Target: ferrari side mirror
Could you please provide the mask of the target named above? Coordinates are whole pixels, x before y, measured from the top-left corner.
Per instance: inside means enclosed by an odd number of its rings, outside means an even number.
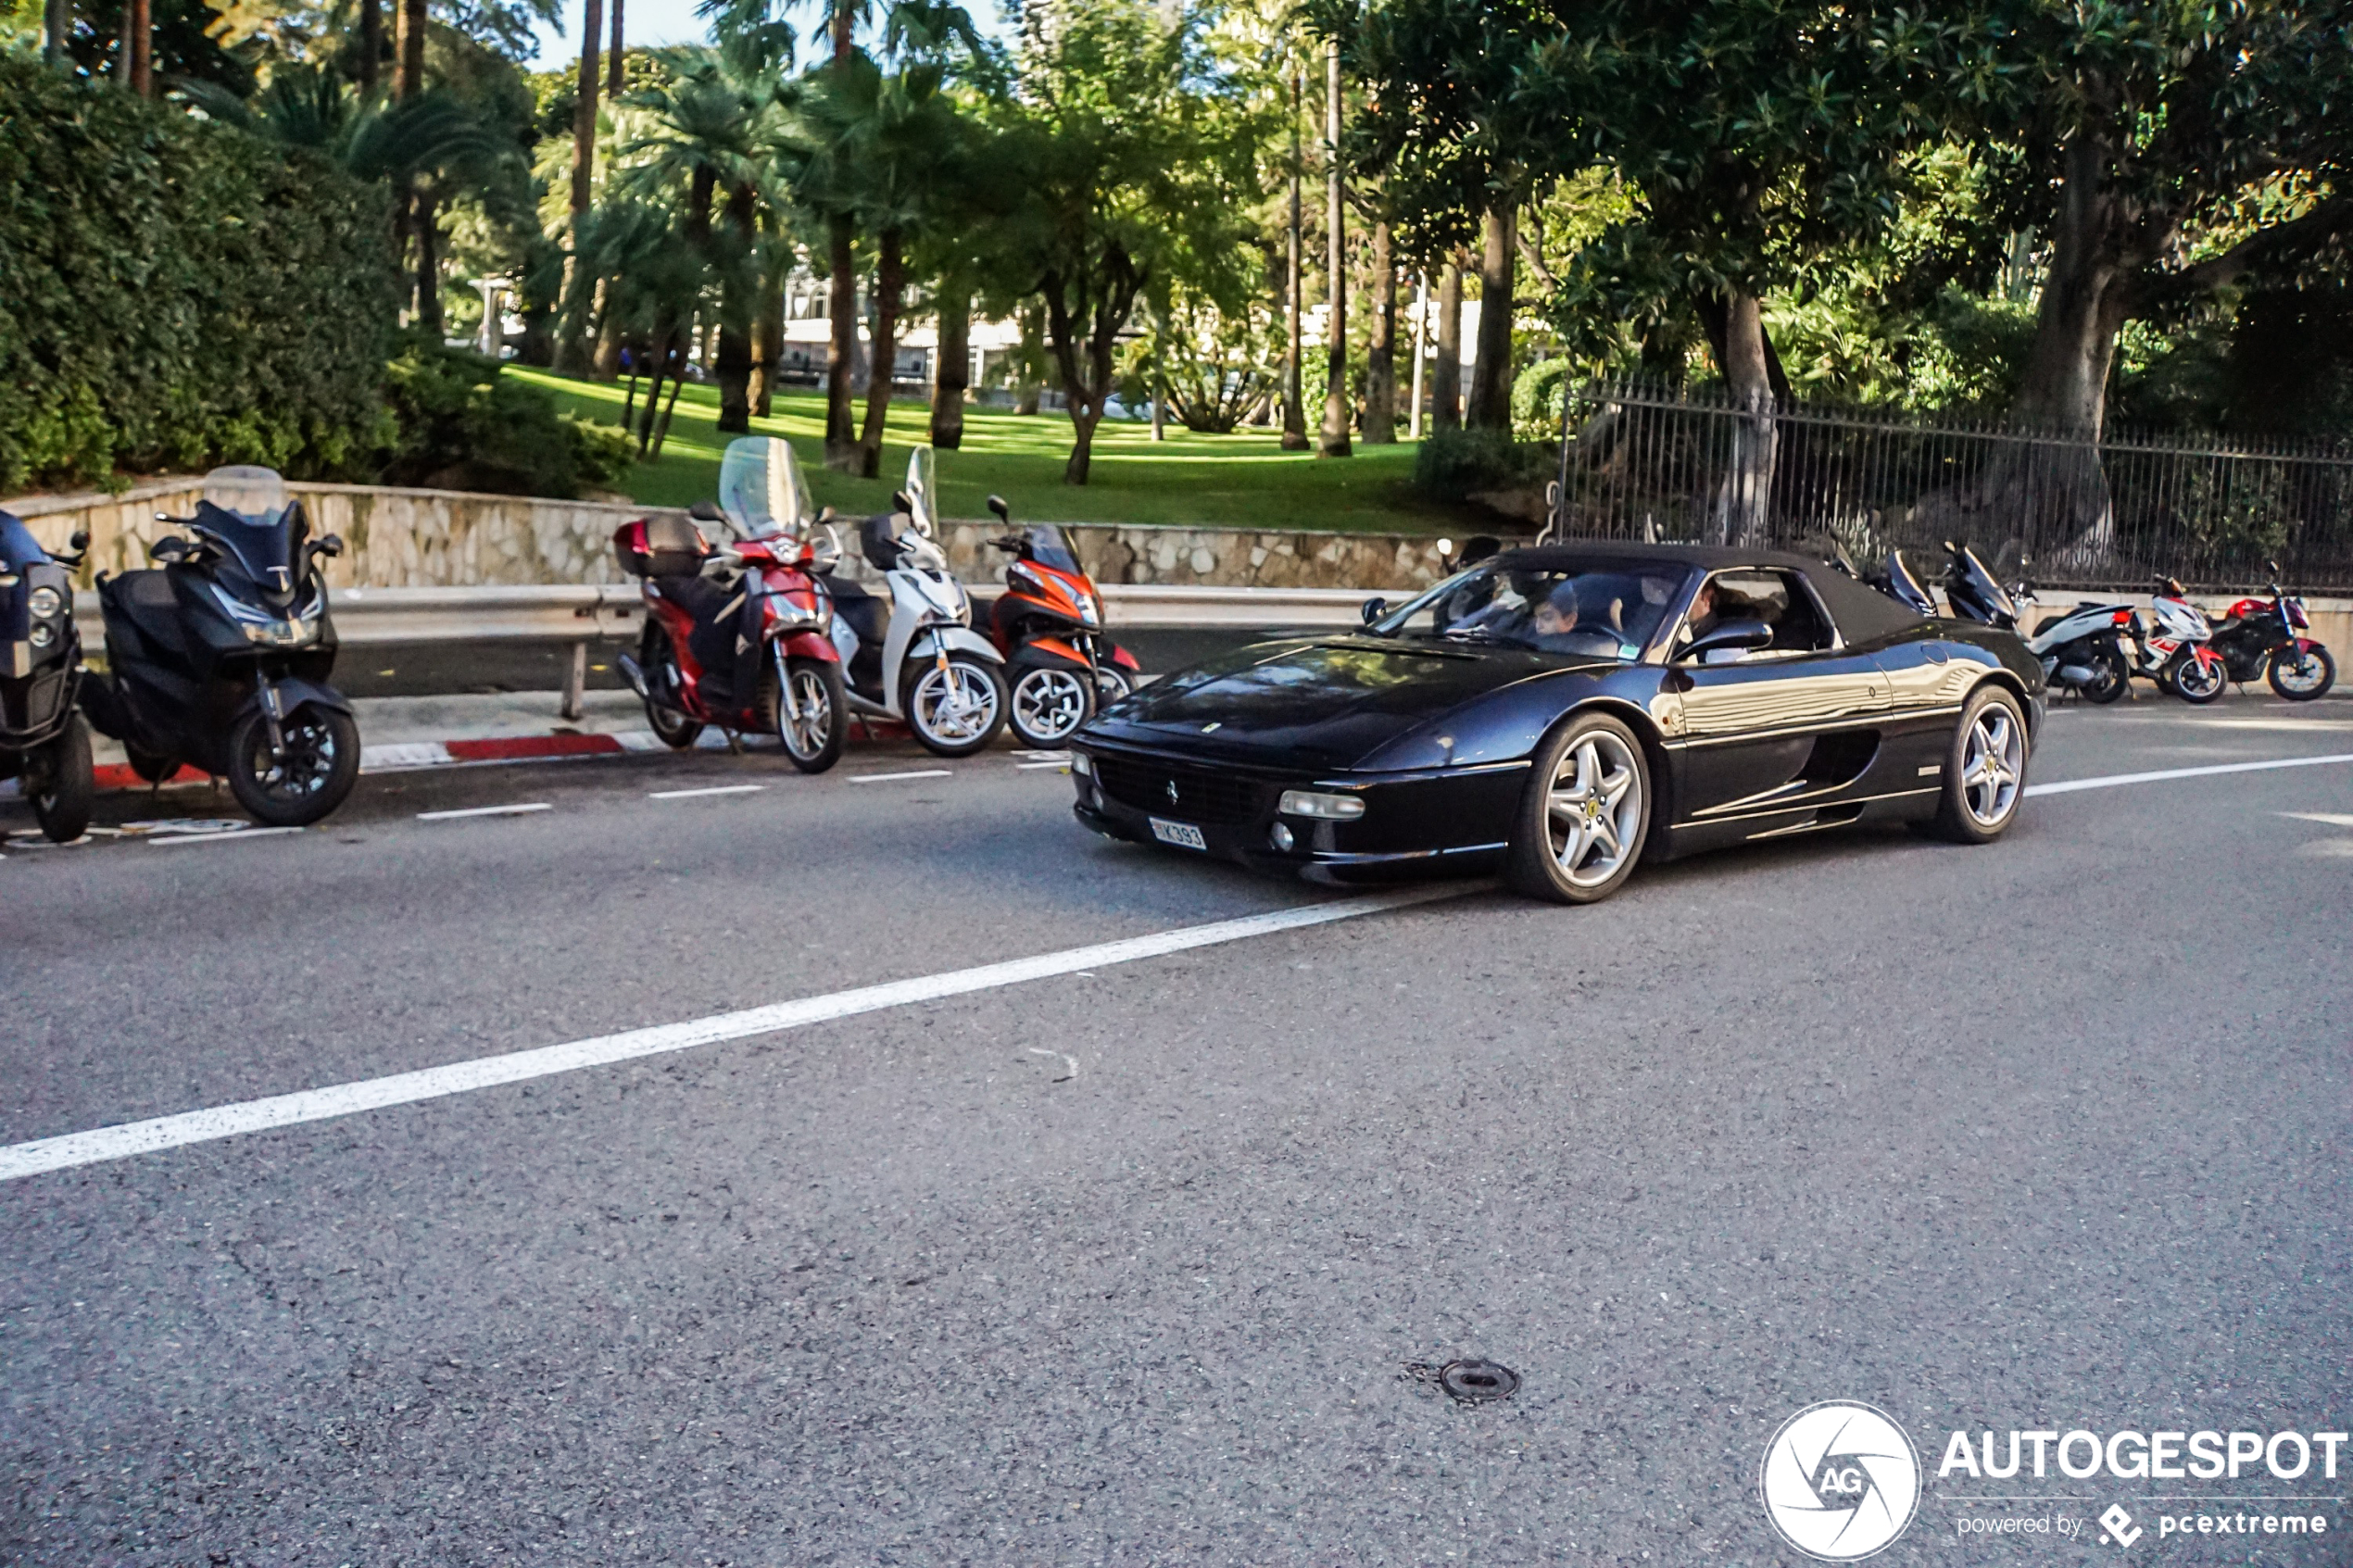
[[[1382,596],[1374,596],[1364,601],[1360,611],[1362,624],[1368,626],[1373,625],[1386,615],[1388,608],[1386,598]]]
[[[1772,629],[1762,621],[1742,620],[1721,623],[1695,640],[1678,655],[1678,662],[1696,660],[1712,652],[1728,649],[1746,652],[1766,647],[1772,642]]]

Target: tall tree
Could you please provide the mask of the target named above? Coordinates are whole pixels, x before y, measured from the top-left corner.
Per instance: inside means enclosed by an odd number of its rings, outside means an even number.
[[[607,97],[617,100],[625,92],[625,49],[623,19],[624,0],[611,0],[610,45],[608,51]]]
[[[1438,307],[1435,361],[1431,376],[1432,428],[1438,432],[1461,428],[1460,383],[1463,273],[1457,258],[1450,257],[1442,268]]]
[[[1363,439],[1373,445],[1395,443],[1397,412],[1395,354],[1397,303],[1397,277],[1390,223],[1384,215],[1373,222],[1368,256],[1372,298],[1365,353],[1365,407],[1362,423]]]
[[[1512,328],[1516,261],[1516,207],[1507,199],[1483,212],[1479,275],[1480,292],[1475,361],[1463,419],[1467,428],[1509,431],[1512,382]]]
[[[600,85],[599,53],[603,23],[601,0],[583,0],[582,49],[576,67],[575,100],[569,200],[571,225],[575,239],[592,206],[594,160],[598,116],[598,97]],[[574,331],[560,336],[556,351],[557,370],[573,371],[581,370],[588,352],[585,332]]]
[[[1051,28],[1034,27],[1019,57],[1018,91],[993,109],[1006,138],[1003,162],[1026,175],[1019,203],[985,240],[1001,268],[1031,280],[1024,291],[1038,299],[1075,434],[1064,482],[1087,483],[1094,433],[1114,383],[1116,342],[1146,289],[1164,274],[1180,271],[1229,309],[1240,310],[1254,283],[1244,227],[1248,204],[1258,195],[1256,153],[1269,129],[1232,75],[1201,47],[1198,18],[1177,11],[1152,12],[1122,0],[1057,0]]]
[[[1318,456],[1331,458],[1352,456],[1350,432],[1352,410],[1348,385],[1346,211],[1348,197],[1342,145],[1345,119],[1340,49],[1336,36],[1326,44],[1327,279],[1327,385],[1322,421],[1318,433]]]
[[[1304,451],[1308,445],[1304,424],[1302,383],[1303,289],[1303,222],[1302,201],[1303,157],[1300,121],[1303,111],[1303,82],[1296,65],[1290,72],[1290,153],[1288,175],[1288,201],[1286,290],[1286,345],[1283,371],[1281,449]]]

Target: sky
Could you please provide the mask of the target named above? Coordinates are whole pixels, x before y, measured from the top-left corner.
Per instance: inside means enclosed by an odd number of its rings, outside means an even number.
[[[708,42],[709,23],[696,13],[697,0],[624,0],[623,30],[627,45],[647,47]],[[562,32],[542,26],[539,53],[531,65],[537,69],[550,69],[576,59],[582,7],[578,0],[567,0]]]

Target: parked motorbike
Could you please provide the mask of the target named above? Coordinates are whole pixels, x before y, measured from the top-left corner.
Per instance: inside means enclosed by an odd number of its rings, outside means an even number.
[[[2159,574],[2152,598],[2150,622],[2133,624],[2137,651],[2134,672],[2148,677],[2162,690],[2200,707],[2221,698],[2230,676],[2225,658],[2211,646],[2212,624],[2194,604],[2177,580]]]
[[[2262,675],[2278,696],[2292,701],[2317,700],[2332,688],[2334,674],[2333,658],[2322,645],[2309,637],[2309,620],[2300,600],[2285,595],[2280,585],[2278,563],[2272,561],[2267,596],[2247,596],[2232,605],[2224,617],[2209,620],[2211,646],[2223,659],[2231,680],[2243,684]]]
[[[2126,696],[2133,668],[2133,655],[2125,649],[2138,621],[2132,605],[2082,599],[2071,609],[2043,619],[2029,640],[2029,647],[2041,661],[2050,688],[2074,691],[2087,702],[2105,705]],[[2018,595],[2022,613],[2029,618],[2037,603],[2030,583],[2020,583]]]
[[[860,530],[861,551],[868,565],[883,574],[885,593],[877,596],[857,583],[832,575],[825,579],[836,609],[832,634],[847,671],[849,706],[857,712],[904,721],[923,746],[942,757],[967,757],[987,747],[1003,726],[1010,704],[999,649],[970,627],[971,600],[935,540],[937,494],[929,448],[912,454],[904,490],[894,497],[899,510],[867,519]]]
[[[50,557],[16,516],[0,511],[0,779],[18,778],[44,835],[54,843],[70,843],[84,834],[94,797],[89,728],[76,708],[82,676],[81,646],[73,619],[70,571],[82,564],[89,535],[77,531],[65,556]]]
[[[838,540],[814,509],[788,443],[774,437],[744,437],[732,442],[723,457],[718,503],[698,502],[684,519],[673,515],[636,520],[615,531],[614,546],[623,569],[639,579],[648,611],[636,657],[621,656],[621,670],[645,703],[653,733],[672,747],[690,747],[707,725],[729,732],[775,734],[795,768],[821,773],[837,761],[847,734],[848,712],[839,655],[831,638],[832,603],[819,579],[839,558]],[[732,537],[715,546],[697,523],[724,528]]]
[[[227,779],[239,804],[264,824],[296,827],[318,821],[338,808],[353,787],[360,762],[359,733],[348,701],[329,684],[337,646],[321,558],[341,555],[342,542],[331,534],[312,541],[304,509],[271,469],[239,466],[209,472],[193,518],[157,517],[188,530],[148,547],[158,567],[98,578],[109,672],[82,683],[81,703],[95,729],[120,741],[138,775],[158,783],[186,762]]]
[[[1140,667],[1130,653],[1101,636],[1102,616],[1100,596],[1060,528],[1048,524],[1015,528],[1006,502],[994,494],[987,498],[991,511],[1013,532],[988,541],[993,547],[1013,556],[1006,571],[1006,591],[994,602],[989,633],[1006,662],[1012,729],[1026,746],[1045,750],[1061,746],[1101,706],[1129,694]]]
[[[2018,600],[1968,545],[1948,539],[1943,543],[1948,558],[1943,585],[1953,616],[2015,632],[2022,622]]]

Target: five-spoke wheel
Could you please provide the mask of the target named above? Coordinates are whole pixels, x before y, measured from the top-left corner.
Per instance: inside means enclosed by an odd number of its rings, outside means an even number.
[[[1519,890],[1561,902],[1592,903],[1617,892],[1639,859],[1650,822],[1649,772],[1640,742],[1624,723],[1604,714],[1590,713],[1572,718],[1540,752],[1523,797],[1508,851],[1508,877]]]
[[[1987,843],[2007,830],[2015,819],[2024,796],[2030,745],[2024,714],[2018,698],[2006,687],[1986,684],[1971,694],[1965,705],[1943,769],[1943,796],[1933,827],[1940,836],[1964,843]]]

